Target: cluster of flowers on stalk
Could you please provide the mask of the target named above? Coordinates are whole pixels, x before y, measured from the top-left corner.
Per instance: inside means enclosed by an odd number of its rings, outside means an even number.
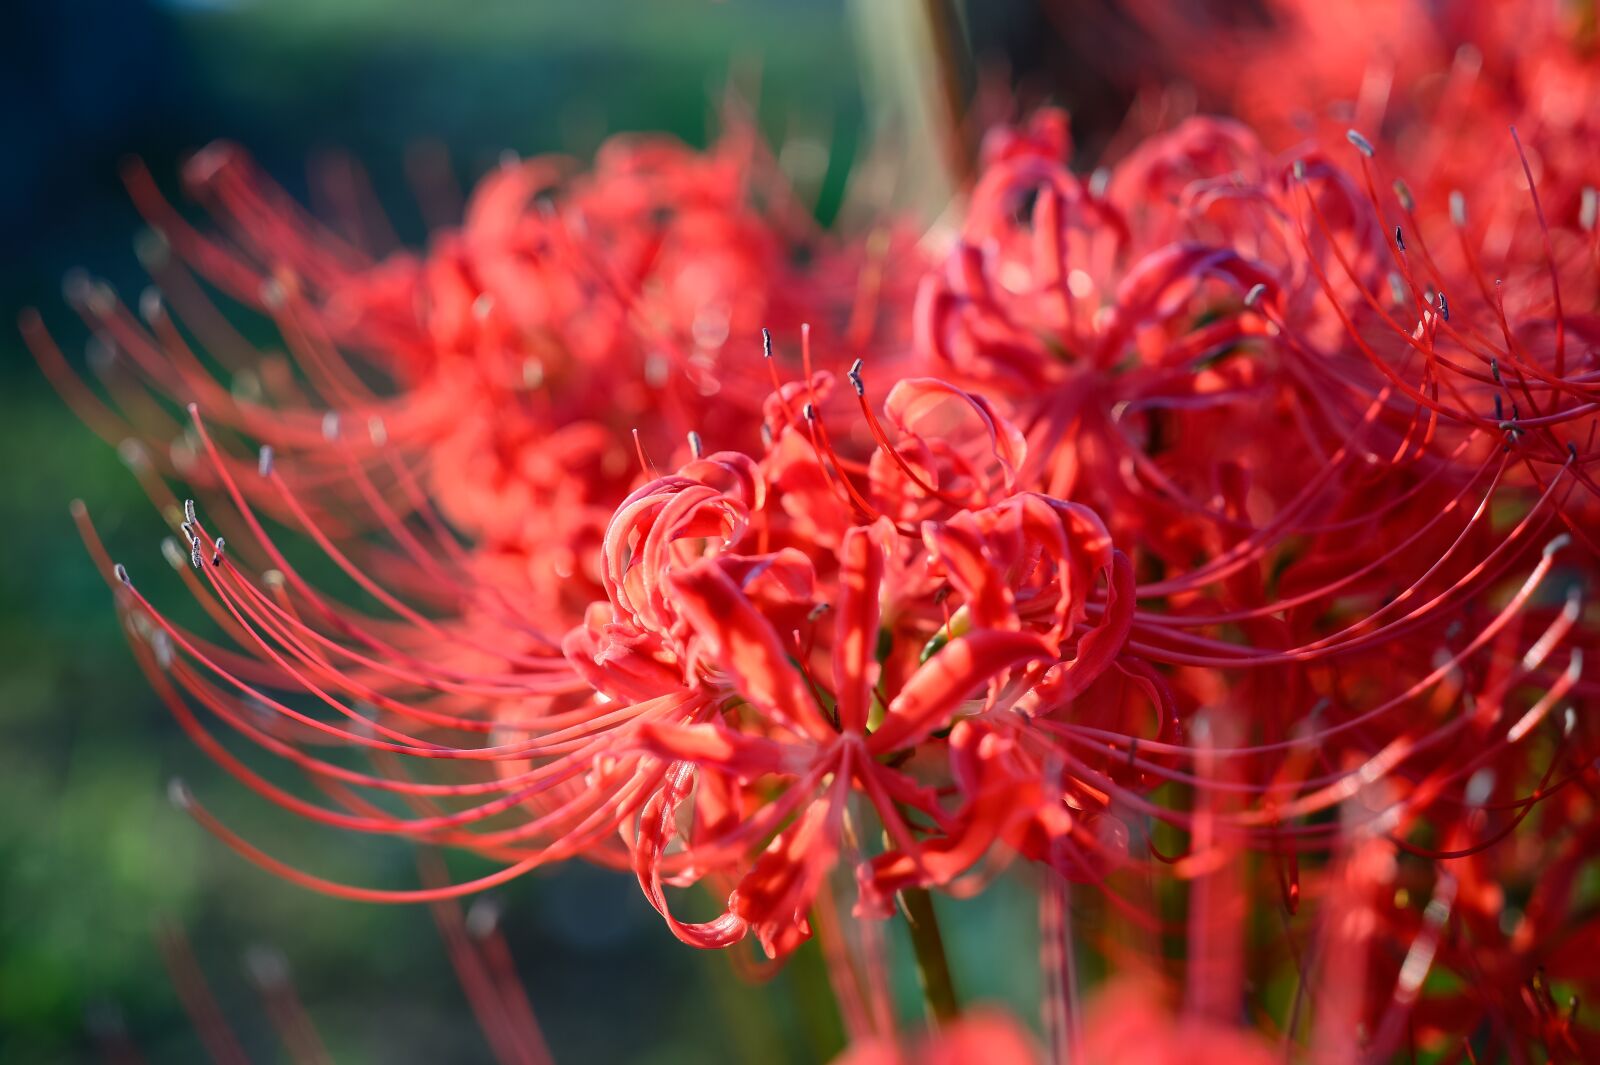
[[[208,148],[184,175],[218,225],[195,228],[137,167],[127,177],[151,230],[141,250],[159,285],[130,309],[104,284],[72,278],[66,294],[96,337],[98,391],[76,378],[35,316],[22,325],[42,364],[91,425],[115,442],[174,525],[166,555],[215,623],[202,633],[172,621],[141,567],[113,566],[79,508],[153,685],[203,750],[265,798],[319,824],[475,851],[498,866],[477,879],[394,892],[333,883],[255,848],[178,786],[176,799],[229,847],[293,881],[350,899],[441,901],[574,857],[629,870],[676,937],[703,948],[754,940],[777,961],[818,933],[853,1037],[892,1038],[877,919],[904,907],[915,929],[929,917],[928,889],[970,895],[1014,862],[1038,885],[1047,1036],[1055,1050],[1116,1050],[1131,1021],[1175,1061],[1208,1045],[1237,1062],[1268,1052],[1232,1030],[1250,987],[1290,986],[1266,1027],[1330,1060],[1381,1059],[1409,1044],[1445,1056],[1543,1051],[1557,1061],[1600,1055],[1600,1031],[1580,1007],[1596,997],[1597,698],[1600,625],[1589,602],[1600,546],[1600,245],[1595,232],[1596,68],[1562,26],[1513,51],[1490,51],[1506,5],[1484,4],[1479,44],[1447,70],[1400,62],[1347,136],[1295,125],[1292,94],[1236,103],[1270,140],[1233,120],[1194,117],[1141,138],[1105,169],[1074,173],[1067,117],[1051,110],[990,134],[955,229],[921,233],[900,219],[849,236],[818,230],[750,129],[738,124],[706,153],[653,137],[612,140],[587,170],[555,159],[507,160],[424,252],[374,255],[370,210],[316,223],[231,148]],[[1080,1019],[1073,956],[1082,943],[1131,968],[1187,977],[1181,1018],[1130,992]],[[239,754],[239,740],[303,771],[309,790],[288,790]],[[917,943],[936,1012],[955,1008],[935,942]],[[269,347],[240,335],[235,303],[275,327]],[[1224,53],[1245,66],[1282,55],[1246,36]],[[1482,112],[1523,120],[1528,142],[1496,134]]]

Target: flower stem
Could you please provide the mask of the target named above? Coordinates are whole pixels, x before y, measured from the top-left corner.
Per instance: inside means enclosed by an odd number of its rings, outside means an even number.
[[[900,902],[905,915],[916,960],[919,979],[928,1011],[936,1023],[943,1023],[958,1017],[960,1010],[948,963],[942,936],[929,892],[923,888],[909,888],[900,892]]]

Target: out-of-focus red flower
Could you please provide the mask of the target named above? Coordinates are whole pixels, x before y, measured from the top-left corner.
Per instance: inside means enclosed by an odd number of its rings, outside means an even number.
[[[1070,1060],[1109,1065],[1260,1065],[1280,1061],[1283,1055],[1253,1031],[1210,1020],[1172,1013],[1162,1002],[1159,995],[1137,980],[1121,979],[1096,993],[1083,1012],[1082,1027],[1069,1049]],[[884,1039],[854,1044],[834,1065],[898,1065],[910,1062],[936,1062],[945,1065],[1022,1065],[1047,1061],[1023,1026],[1002,1011],[980,1008],[924,1036],[906,1049]]]
[[[1282,1054],[1250,1030],[1204,1018],[1172,1014],[1151,990],[1134,982],[1114,982],[1093,996],[1085,1010],[1081,1040],[1075,1049],[1081,1056],[1074,1059],[1111,1065],[1261,1065],[1282,1060]]]
[[[931,1065],[1034,1065],[1043,1060],[1025,1029],[1012,1018],[1001,1011],[979,1009],[919,1039],[911,1047],[903,1048],[891,1041],[881,1040],[856,1044],[835,1060],[833,1065],[908,1065],[913,1062]]]
[[[1497,212],[1506,192],[1522,183],[1520,163],[1506,151],[1509,125],[1521,131],[1551,218],[1567,225],[1578,221],[1596,183],[1600,94],[1596,94],[1596,22],[1583,5],[1519,3],[1514,0],[1454,0],[1436,5],[1408,0],[1327,5],[1305,0],[1272,0],[1247,16],[1230,6],[1135,0],[1126,7],[1153,36],[1152,88],[1175,81],[1192,83],[1205,110],[1221,110],[1249,123],[1272,148],[1287,148],[1314,136],[1331,141],[1351,127],[1359,129],[1401,167],[1423,203],[1440,203],[1455,191],[1458,214],[1505,226],[1512,218]]]

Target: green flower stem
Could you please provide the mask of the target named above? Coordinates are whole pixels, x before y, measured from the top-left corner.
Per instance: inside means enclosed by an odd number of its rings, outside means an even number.
[[[920,983],[928,1011],[937,1024],[956,1019],[960,1010],[940,929],[929,892],[922,888],[910,888],[899,892],[900,903],[907,922],[915,956]]]

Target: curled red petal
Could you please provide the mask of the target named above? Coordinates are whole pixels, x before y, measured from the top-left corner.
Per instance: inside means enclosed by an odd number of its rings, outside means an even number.
[[[1052,658],[1048,643],[1038,635],[1022,632],[982,630],[954,639],[920,667],[890,704],[882,724],[868,739],[868,750],[877,755],[919,743],[923,738],[949,724],[957,709],[985,683],[1011,669]]]
[[[708,559],[670,576],[676,608],[710,652],[736,689],[756,707],[813,739],[824,740],[834,735],[769,621],[759,612],[722,566]]]

